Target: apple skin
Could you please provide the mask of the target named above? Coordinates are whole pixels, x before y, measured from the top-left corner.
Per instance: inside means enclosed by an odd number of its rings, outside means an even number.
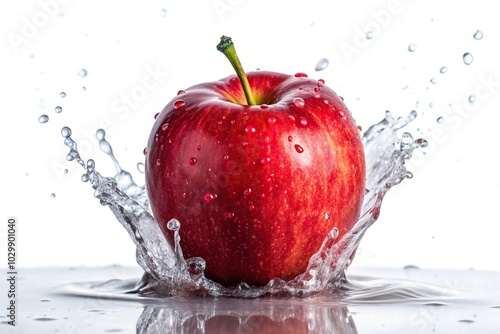
[[[173,217],[180,221],[181,245],[185,258],[202,257],[206,262],[205,276],[227,286],[242,282],[255,285],[264,285],[274,278],[289,280],[304,272],[310,258],[320,247],[327,234],[336,226],[339,239],[354,226],[359,217],[365,189],[365,164],[363,148],[358,128],[341,98],[321,81],[311,79],[302,74],[290,75],[264,71],[247,72],[249,83],[258,105],[248,106],[240,82],[235,74],[216,82],[199,84],[180,92],[157,116],[146,149],[146,184],[153,214],[168,242],[173,246],[173,233],[165,226]]]

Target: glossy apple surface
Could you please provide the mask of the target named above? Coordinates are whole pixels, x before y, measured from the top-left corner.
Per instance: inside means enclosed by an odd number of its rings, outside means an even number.
[[[173,245],[173,233],[165,226],[170,219],[175,218],[181,222],[180,237],[185,258],[202,257],[206,262],[206,276],[226,285],[242,282],[264,286],[272,278],[292,279],[306,269],[309,259],[320,247],[327,234],[336,227],[340,238],[349,231],[359,218],[365,187],[365,166],[363,148],[358,128],[341,98],[321,81],[311,79],[302,74],[288,75],[272,72],[259,71],[247,73],[257,105],[248,106],[240,82],[234,75],[216,82],[200,84],[180,92],[158,115],[148,141],[146,160],[146,183],[153,213],[167,240]]]

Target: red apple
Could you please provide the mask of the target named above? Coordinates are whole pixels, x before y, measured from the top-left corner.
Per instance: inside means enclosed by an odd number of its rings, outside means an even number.
[[[153,214],[169,243],[173,245],[173,233],[165,224],[174,217],[180,221],[181,246],[185,257],[202,257],[206,262],[206,276],[225,285],[241,282],[263,286],[272,278],[292,279],[306,269],[309,259],[320,247],[327,234],[336,226],[339,239],[354,226],[359,217],[365,188],[365,165],[363,148],[358,129],[349,111],[340,97],[320,80],[311,79],[303,74],[289,75],[264,71],[244,73],[237,60],[240,79],[234,75],[215,82],[199,84],[180,92],[158,115],[149,138],[146,160],[146,184]]]

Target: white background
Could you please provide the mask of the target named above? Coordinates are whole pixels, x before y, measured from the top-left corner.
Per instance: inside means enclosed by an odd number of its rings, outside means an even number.
[[[156,113],[181,89],[232,74],[231,66],[215,48],[221,34],[232,36],[246,71],[258,68],[288,73],[305,72],[314,78],[321,78],[343,97],[360,125],[366,128],[383,117],[385,110],[402,117],[415,108],[420,114],[409,130],[416,137],[426,137],[430,143],[426,155],[418,154],[408,168],[414,172],[414,178],[391,190],[386,197],[379,220],[366,234],[353,266],[399,267],[412,264],[425,268],[500,270],[499,216],[500,190],[498,135],[500,96],[500,52],[498,46],[500,25],[493,2],[485,0],[467,1],[269,1],[259,0],[125,1],[32,0],[2,3],[0,10],[1,33],[0,90],[2,111],[0,125],[0,171],[2,187],[0,193],[0,221],[6,222],[9,215],[18,217],[19,264],[24,267],[55,266],[99,266],[112,264],[135,265],[135,249],[127,234],[108,209],[99,205],[90,186],[80,181],[82,171],[76,164],[64,161],[67,151],[60,133],[61,126],[70,126],[85,158],[94,158],[101,173],[113,176],[113,165],[99,150],[94,139],[95,129],[105,127],[121,165],[132,172],[139,184],[144,182],[134,166],[145,158],[142,153]],[[316,63],[323,58],[329,59],[329,65],[324,71],[315,72]],[[472,64],[465,65],[461,57],[467,51],[474,56]],[[48,123],[40,124],[37,120],[42,113],[51,117]],[[485,34],[481,40],[475,40],[472,35],[479,29]],[[5,241],[6,224],[0,230],[2,245]],[[478,99],[470,105],[466,99],[475,93]],[[86,78],[78,75],[80,69],[88,70]],[[414,42],[417,51],[409,52],[408,46]],[[449,69],[444,75],[438,72],[443,65]],[[63,113],[54,113],[55,106],[62,106]],[[438,116],[444,116],[444,124],[436,123]],[[58,97],[61,91],[68,93],[65,98]],[[372,39],[365,39],[368,31],[372,33]]]

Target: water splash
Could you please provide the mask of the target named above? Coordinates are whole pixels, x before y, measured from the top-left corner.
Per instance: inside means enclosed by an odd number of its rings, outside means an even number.
[[[101,150],[111,157],[115,165],[117,173],[114,177],[105,177],[96,172],[94,160],[90,159],[85,163],[78,154],[77,144],[71,137],[71,129],[65,126],[62,130],[64,142],[70,149],[67,160],[75,160],[86,170],[81,179],[90,182],[95,191],[94,195],[100,200],[101,204],[109,207],[121,224],[125,227],[137,248],[137,261],[145,273],[135,291],[145,296],[179,296],[200,295],[254,298],[266,295],[291,296],[306,296],[328,292],[335,290],[345,281],[345,271],[350,264],[354,253],[365,231],[378,219],[383,199],[388,190],[413,175],[405,169],[405,161],[411,158],[413,151],[417,148],[426,146],[427,142],[421,138],[416,140],[406,131],[399,139],[397,132],[413,120],[417,115],[414,110],[406,117],[395,118],[387,111],[384,120],[371,126],[362,136],[365,151],[367,168],[367,188],[362,210],[362,215],[351,231],[337,241],[337,230],[333,229],[325,238],[321,247],[311,258],[306,271],[288,282],[275,277],[265,286],[251,286],[243,282],[231,287],[225,287],[204,277],[205,261],[201,258],[185,259],[182,252],[179,230],[183,223],[173,219],[168,224],[168,228],[174,231],[174,249],[167,243],[152,215],[144,186],[138,186],[127,171],[123,170],[114,156],[111,146],[105,138],[105,130],[98,130],[96,134]]]

